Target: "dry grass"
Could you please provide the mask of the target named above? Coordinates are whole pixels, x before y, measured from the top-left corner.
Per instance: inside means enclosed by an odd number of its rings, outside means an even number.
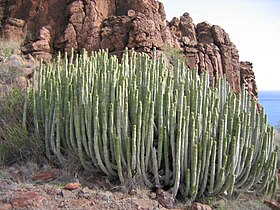
[[[167,66],[171,65],[172,66],[176,66],[178,61],[182,63],[184,62],[186,63],[187,61],[185,56],[181,50],[177,48],[166,45],[164,45],[163,48],[163,52],[165,59],[167,63]]]
[[[26,159],[41,159],[37,156],[43,152],[43,146],[42,141],[36,138],[35,135],[30,132],[32,129],[31,122],[33,121],[30,114],[28,118],[29,126],[28,125],[29,130],[24,129],[21,124],[22,120],[23,106],[23,101],[24,99],[23,92],[21,89],[13,88],[7,93],[0,95],[0,152],[0,164],[11,164],[15,162],[22,161]]]
[[[14,82],[17,77],[22,76],[21,69],[23,60],[22,59],[18,54],[17,56],[17,50],[19,50],[22,42],[20,41],[19,41],[0,40],[0,95],[2,95],[10,91],[13,87]]]
[[[224,210],[270,210],[270,208],[263,203],[263,200],[239,200],[235,199],[237,200],[229,200],[215,208],[213,209]]]
[[[24,97],[23,90],[15,86],[15,79],[21,75],[21,69],[23,62],[22,58],[17,53],[17,51],[20,47],[22,43],[21,41],[0,40],[0,117],[0,164],[10,164],[27,159],[35,158],[39,159],[38,155],[42,153],[42,142],[34,136],[32,131],[33,129],[31,125],[33,120],[32,119],[31,114],[28,114],[28,130],[24,129],[21,124],[22,120],[23,107]]]
[[[18,41],[10,40],[0,39],[0,56],[4,59],[12,55],[17,50],[21,47],[23,42],[22,40]]]

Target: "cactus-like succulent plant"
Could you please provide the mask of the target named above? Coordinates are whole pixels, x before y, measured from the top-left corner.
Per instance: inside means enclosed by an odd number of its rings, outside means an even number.
[[[235,192],[273,193],[277,182],[274,175],[276,166],[277,155],[273,137],[274,133],[273,128],[268,125],[266,113],[257,111],[256,103],[243,88],[241,93],[237,95],[233,94],[225,78],[216,78],[216,82],[210,86],[209,81],[209,76],[206,71],[199,76],[196,71],[187,69],[183,63],[178,63],[172,71],[166,69],[163,58],[156,59],[155,55],[151,60],[146,54],[137,54],[133,51],[124,53],[121,63],[116,57],[109,57],[107,51],[102,50],[89,56],[85,50],[82,55],[66,55],[62,60],[60,56],[55,62],[47,65],[41,65],[37,85],[33,85],[33,111],[36,134],[44,136],[46,153],[49,158],[55,157],[63,163],[69,152],[76,155],[85,169],[91,171],[99,171],[111,177],[116,177],[123,183],[136,175],[140,176],[146,185],[151,186],[155,185],[169,187],[174,197],[179,193],[186,199],[194,199],[206,195],[214,195],[224,193],[230,195]]]

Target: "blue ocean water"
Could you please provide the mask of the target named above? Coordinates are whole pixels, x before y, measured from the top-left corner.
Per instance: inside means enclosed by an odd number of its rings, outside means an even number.
[[[280,122],[280,91],[259,91],[259,95],[258,100],[259,98],[259,103],[265,108],[265,112],[268,116],[268,121],[270,125],[275,126]]]

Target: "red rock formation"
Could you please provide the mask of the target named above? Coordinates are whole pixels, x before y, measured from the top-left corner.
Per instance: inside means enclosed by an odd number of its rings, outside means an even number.
[[[31,53],[34,57],[49,58],[51,51],[61,50],[70,51],[72,47],[77,53],[84,48],[90,51],[97,50],[101,48],[108,48],[110,53],[119,55],[124,51],[125,47],[137,49],[135,50],[149,53],[154,46],[159,51],[163,50],[164,46],[174,47],[180,49],[184,54],[190,68],[197,68],[200,72],[209,71],[211,82],[220,75],[225,75],[230,83],[231,87],[234,92],[239,92],[242,84],[245,83],[250,93],[257,96],[257,90],[252,67],[248,62],[240,63],[238,52],[234,44],[230,41],[229,36],[221,27],[215,25],[211,25],[206,22],[195,25],[188,13],[183,14],[180,18],[175,18],[170,22],[166,22],[166,17],[162,3],[155,0],[69,0],[62,1],[56,0],[14,0],[8,1],[2,0],[0,3],[0,20],[4,23],[1,29],[3,36],[9,38],[18,38],[25,37],[29,43],[25,48],[27,53]],[[34,38],[30,32],[39,34]]]
[[[240,62],[240,72],[241,80],[245,86],[245,87],[250,94],[256,96],[257,99],[258,95],[258,91],[257,87],[253,70],[253,64],[249,62]]]
[[[228,35],[223,29],[218,26],[214,25],[213,26],[205,22],[200,23],[195,26],[193,23],[191,18],[188,13],[185,13],[180,19],[176,18],[172,20],[170,24],[173,29],[172,32],[177,35],[180,45],[183,46],[184,52],[187,58],[188,64],[190,68],[197,68],[200,72],[207,71],[209,72],[211,81],[219,75],[226,75],[229,82],[230,80],[231,87],[234,92],[240,92],[240,68],[238,51],[235,46],[230,40]]]
[[[50,32],[47,28],[43,27],[39,30],[39,31],[35,39],[34,39],[29,43],[25,45],[22,49],[22,51],[26,54],[32,54],[35,58],[40,59],[46,60],[47,61],[51,60],[52,56],[51,51],[52,53],[51,44],[51,36]]]
[[[3,28],[2,27],[2,32],[5,36],[5,38],[15,40],[21,40],[25,38],[25,20],[15,18],[11,17],[7,18],[6,22]]]

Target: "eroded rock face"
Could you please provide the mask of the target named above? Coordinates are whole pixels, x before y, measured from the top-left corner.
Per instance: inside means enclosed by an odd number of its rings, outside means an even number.
[[[7,18],[6,22],[3,28],[2,29],[2,33],[4,33],[6,39],[19,40],[21,40],[25,38],[26,33],[26,29],[25,27],[26,21],[21,19],[10,17],[8,18]]]
[[[245,86],[245,87],[250,94],[256,96],[257,99],[258,95],[258,91],[257,87],[253,70],[253,64],[249,62],[240,62],[240,70],[241,80]]]
[[[180,44],[183,48],[187,59],[188,65],[191,68],[197,68],[199,72],[208,71],[210,75],[210,80],[212,81],[220,75],[226,75],[227,78],[231,85],[232,90],[236,93],[240,91],[240,68],[238,51],[235,46],[230,40],[228,35],[223,29],[218,26],[214,25],[213,26],[206,22],[199,23],[195,26],[190,16],[186,13],[179,19],[173,19],[170,24],[173,29],[171,33],[176,34],[178,40]]]
[[[32,54],[35,58],[40,59],[42,59],[46,61],[50,61],[52,57],[51,39],[51,35],[50,30],[46,27],[42,27],[36,36],[36,38],[29,43],[25,45],[22,49],[25,54]]]
[[[89,51],[93,51],[102,48],[108,48],[110,53],[120,55],[126,47],[133,48],[137,51],[145,52],[149,53],[154,47],[160,52],[167,46],[177,48],[183,52],[190,68],[197,68],[199,72],[208,71],[212,83],[219,75],[226,75],[232,89],[235,93],[239,92],[243,83],[247,86],[250,93],[257,97],[257,90],[252,67],[249,62],[239,62],[239,57],[237,48],[230,40],[229,36],[221,27],[204,22],[195,25],[192,19],[188,13],[184,13],[180,18],[173,18],[171,22],[167,22],[163,4],[155,0],[66,0],[62,1],[56,0],[16,0],[6,1],[4,0],[0,2],[0,18],[3,24],[1,30],[4,37],[15,39],[25,38],[28,44],[25,48],[27,53],[31,53],[34,57],[45,58],[50,58],[51,53],[58,50],[69,51],[73,48],[76,52],[80,52],[84,48]]]
[[[100,27],[105,18],[116,13],[116,6],[115,1],[111,0],[104,1],[102,0],[85,0],[83,1],[79,0],[77,1],[67,1],[67,7],[65,11],[65,14],[67,21],[66,27],[64,27],[64,30],[55,43],[55,46],[59,49],[64,49],[69,52],[73,47],[75,51],[79,51],[84,48],[90,51],[96,50],[100,49],[100,41],[101,43],[100,34]]]

